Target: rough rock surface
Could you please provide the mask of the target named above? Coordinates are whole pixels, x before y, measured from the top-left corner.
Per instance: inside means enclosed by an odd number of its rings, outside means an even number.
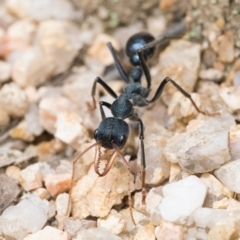
[[[207,187],[200,179],[195,176],[190,176],[175,183],[169,184],[163,187],[163,193],[164,197],[158,207],[160,210],[162,217],[167,221],[180,224],[190,224],[191,226],[192,220],[190,217],[194,210],[202,206],[207,193]]]
[[[164,151],[164,154],[168,161],[174,163],[178,163],[182,169],[190,173],[202,173],[209,172],[218,168],[223,164],[230,160],[230,156],[228,140],[228,136],[229,130],[231,125],[234,125],[234,121],[231,118],[225,122],[221,117],[216,118],[210,118],[203,120],[195,120],[191,122],[186,133],[179,134],[175,136],[169,141],[167,146]]]
[[[163,153],[163,150],[166,144],[166,140],[162,137],[152,134],[153,135],[148,135],[146,136],[144,141],[145,147],[145,153],[146,157],[145,159],[147,164],[146,169],[146,183],[149,184],[158,184],[168,178],[170,170],[170,164],[166,159]],[[141,148],[139,148],[138,156],[138,160],[140,166],[141,164]]]
[[[34,233],[40,230],[44,225],[47,221],[48,201],[41,199],[34,195],[30,195],[19,203],[15,206],[8,207],[2,214],[0,221],[0,228],[6,237],[13,238],[19,240],[23,239],[28,233]]]
[[[223,165],[218,170],[214,171],[214,175],[226,186],[231,190],[239,194],[240,192],[240,188],[239,183],[240,179],[239,175],[240,163],[240,159],[233,161]]]
[[[90,168],[86,176],[80,179],[72,189],[72,212],[73,216],[77,216],[81,218],[85,218],[90,215],[95,216],[104,217],[108,215],[113,205],[119,204],[124,196],[128,194],[128,191],[133,189],[132,177],[129,172],[125,167],[120,161],[114,160],[119,167],[113,166],[106,176],[100,178],[95,172],[93,167]]]
[[[0,213],[13,202],[20,192],[20,190],[17,184],[16,180],[13,179],[4,174],[0,174],[0,190],[1,194],[0,203]]]

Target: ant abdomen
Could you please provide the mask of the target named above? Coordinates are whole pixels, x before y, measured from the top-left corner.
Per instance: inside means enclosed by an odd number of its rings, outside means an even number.
[[[126,47],[126,53],[129,58],[131,63],[133,66],[137,66],[140,65],[139,56],[138,58],[137,50],[141,48],[147,44],[155,40],[155,38],[149,33],[145,32],[141,32],[136,34],[135,33],[132,37],[131,36],[127,42]],[[155,47],[151,47],[153,48],[149,48],[143,51],[145,60],[149,57],[151,57],[154,53]]]

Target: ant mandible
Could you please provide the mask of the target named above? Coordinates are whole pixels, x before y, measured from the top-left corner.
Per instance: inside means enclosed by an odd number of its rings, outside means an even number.
[[[136,121],[139,123],[140,131],[139,137],[140,141],[142,172],[142,202],[144,205],[146,196],[145,181],[145,171],[146,165],[144,147],[144,126],[142,121],[138,116],[134,109],[134,106],[142,107],[154,102],[160,97],[167,83],[169,82],[177,88],[184,96],[190,100],[197,112],[211,116],[216,114],[210,114],[200,110],[192,98],[190,94],[180,87],[175,81],[168,77],[165,77],[161,83],[152,99],[148,100],[147,98],[150,92],[151,84],[151,77],[149,69],[146,62],[154,53],[156,45],[165,40],[171,39],[180,37],[163,36],[157,39],[147,32],[142,32],[135,34],[127,41],[126,48],[126,53],[133,67],[129,77],[119,60],[115,50],[110,42],[107,45],[112,55],[119,74],[126,83],[126,86],[123,91],[119,96],[112,90],[113,89],[98,76],[95,80],[92,89],[93,109],[96,109],[96,102],[95,97],[96,89],[96,85],[99,84],[116,100],[111,104],[102,100],[99,103],[102,120],[100,124],[93,134],[96,142],[84,151],[73,160],[73,166],[81,156],[94,146],[102,147],[108,150],[114,150],[114,153],[118,153],[129,171],[130,173],[130,167],[120,150],[125,146],[129,133],[129,126],[124,120],[128,118],[132,121]],[[94,166],[96,173],[100,176],[105,176],[109,171],[114,161],[114,154],[111,154],[111,156],[102,172],[99,171],[100,157],[101,151],[94,162]],[[104,111],[103,106],[111,110],[113,117],[106,117]],[[143,87],[141,84],[141,79],[143,72],[147,82],[147,87]],[[129,199],[131,199],[130,192],[129,194]]]

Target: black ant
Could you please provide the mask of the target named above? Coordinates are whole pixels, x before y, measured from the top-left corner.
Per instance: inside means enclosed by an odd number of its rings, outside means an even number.
[[[129,133],[129,126],[124,120],[128,118],[139,123],[140,131],[139,135],[141,152],[142,176],[142,202],[144,205],[146,196],[145,183],[145,171],[146,165],[144,147],[144,126],[142,121],[138,116],[134,109],[134,106],[144,107],[154,102],[160,97],[164,89],[165,85],[169,82],[175,86],[184,96],[190,100],[197,111],[202,114],[211,116],[216,114],[210,114],[200,110],[192,99],[190,94],[180,87],[175,81],[168,77],[165,77],[161,83],[152,99],[148,100],[147,98],[150,92],[151,82],[151,77],[149,69],[146,63],[147,59],[153,55],[157,44],[165,40],[171,39],[177,37],[163,36],[157,39],[155,39],[150,33],[143,32],[132,35],[126,45],[126,52],[133,67],[130,73],[130,76],[125,72],[111,43],[106,43],[113,57],[116,66],[120,75],[127,84],[123,91],[119,96],[99,77],[96,78],[92,87],[93,109],[96,109],[96,103],[95,96],[97,83],[101,85],[115,100],[112,104],[102,101],[99,102],[100,109],[102,120],[98,128],[95,130],[94,135],[96,142],[75,158],[72,164],[75,164],[80,157],[90,149],[95,146],[99,146],[99,156],[95,158],[94,165],[96,173],[100,176],[105,176],[109,171],[114,161],[115,152],[119,154],[130,173],[130,167],[120,150],[125,146]],[[113,151],[102,172],[99,171],[99,169],[101,154],[100,147]],[[104,111],[103,106],[111,110],[113,117],[106,117]],[[143,72],[147,82],[147,87],[143,87],[141,84],[141,79]],[[131,197],[129,192],[130,205],[131,205]]]

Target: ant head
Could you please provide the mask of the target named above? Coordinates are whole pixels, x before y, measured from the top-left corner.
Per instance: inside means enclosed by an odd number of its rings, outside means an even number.
[[[114,117],[111,117],[103,119],[99,126],[95,131],[94,133],[94,137],[96,141],[101,143],[102,147],[106,148],[107,149],[113,149],[113,145],[118,146],[116,147],[121,148],[125,145],[128,138],[129,133],[129,129],[128,125],[124,120]]]
[[[127,55],[130,59],[131,64],[135,66],[140,65],[139,58],[137,52],[137,50],[141,48],[147,44],[148,43],[153,41],[154,39],[154,38],[151,34],[144,32],[139,32],[141,33],[134,34],[128,41],[126,45],[126,51]],[[144,57],[146,61],[147,57],[151,57],[153,55],[155,48],[153,47],[145,50],[144,51]]]

